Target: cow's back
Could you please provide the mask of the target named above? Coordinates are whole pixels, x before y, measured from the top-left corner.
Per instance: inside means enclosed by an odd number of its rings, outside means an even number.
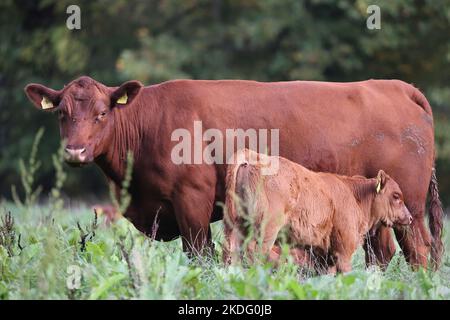
[[[409,162],[418,167],[431,170],[434,153],[434,145],[432,116],[425,108],[417,103],[417,89],[401,81],[395,80],[375,80],[347,83],[339,83],[304,81],[266,83],[236,80],[210,81],[178,80],[159,85],[169,103],[162,106],[169,115],[171,130],[181,127],[192,129],[194,120],[202,121],[203,131],[212,128],[221,130],[224,135],[226,129],[279,129],[279,154],[314,171],[323,171],[349,175],[373,176],[380,168],[384,168],[402,183],[401,172],[392,167],[392,163]],[[217,200],[224,201],[223,181],[226,167],[218,164]],[[423,181],[425,188],[429,187],[427,181]],[[406,166],[401,171],[409,171]],[[167,134],[170,139],[170,129]]]
[[[203,129],[216,128],[225,133],[225,129],[279,129],[280,139],[279,143],[280,155],[316,171],[327,171],[350,175],[358,174],[367,175],[367,164],[378,161],[380,147],[385,151],[384,156],[390,157],[385,152],[395,153],[389,146],[402,143],[407,152],[415,153],[420,157],[432,158],[434,147],[432,117],[417,103],[413,96],[416,89],[402,81],[394,80],[374,80],[346,83],[299,81],[264,83],[252,81],[233,80],[211,81],[179,80],[161,84],[167,92],[179,92],[168,107],[173,109],[174,118],[183,118],[175,123],[191,129],[194,120],[202,121]]]

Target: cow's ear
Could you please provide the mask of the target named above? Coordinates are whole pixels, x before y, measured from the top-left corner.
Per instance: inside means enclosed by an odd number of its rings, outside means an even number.
[[[387,179],[386,174],[383,170],[379,170],[378,175],[377,173],[376,186],[376,192],[379,193],[385,189]]]
[[[39,84],[31,83],[26,86],[24,90],[26,94],[30,101],[34,104],[36,108],[47,111],[54,110],[58,105],[60,101],[61,93],[60,91],[57,91]]]
[[[119,87],[112,92],[111,97],[111,103],[112,107],[117,106],[122,106],[131,104],[134,99],[136,98],[140,91],[143,86],[139,81],[133,80],[124,83]]]

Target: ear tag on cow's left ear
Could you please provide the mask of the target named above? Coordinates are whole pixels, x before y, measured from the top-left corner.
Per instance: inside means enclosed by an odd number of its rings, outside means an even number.
[[[53,103],[45,96],[43,96],[41,103],[42,110],[43,109],[50,109],[54,107]]]
[[[117,101],[118,104],[126,104],[127,102],[128,97],[126,93],[124,95],[120,97]]]
[[[381,182],[379,181],[378,180],[376,188],[376,192],[377,194],[380,193],[381,187]]]

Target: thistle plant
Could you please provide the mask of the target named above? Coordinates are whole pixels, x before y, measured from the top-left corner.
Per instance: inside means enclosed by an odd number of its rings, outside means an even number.
[[[52,155],[52,159],[53,165],[55,169],[55,176],[56,180],[54,185],[50,192],[49,198],[50,210],[51,213],[59,211],[63,209],[64,205],[64,201],[61,196],[61,190],[66,180],[67,176],[63,169],[63,164],[62,160],[64,155],[64,143],[62,143],[56,154]]]
[[[12,197],[15,203],[18,207],[22,209],[27,208],[31,208],[36,202],[38,197],[42,190],[41,186],[34,188],[35,179],[35,175],[37,171],[40,167],[41,163],[36,157],[39,145],[40,142],[44,133],[44,128],[40,128],[37,132],[34,139],[31,150],[29,158],[27,163],[22,159],[19,160],[19,170],[21,178],[21,184],[24,191],[24,200],[22,201],[19,196],[15,185],[12,185],[11,190]]]

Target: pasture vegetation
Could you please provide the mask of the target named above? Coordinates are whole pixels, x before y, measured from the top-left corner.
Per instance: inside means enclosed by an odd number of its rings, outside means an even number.
[[[401,254],[397,253],[386,272],[365,269],[363,251],[359,249],[353,260],[354,270],[349,274],[334,276],[314,276],[307,271],[299,269],[289,258],[276,270],[268,264],[225,267],[221,260],[222,222],[213,224],[213,235],[216,248],[214,256],[189,258],[182,250],[180,240],[165,243],[156,241],[142,235],[126,219],[121,219],[110,227],[106,227],[99,216],[98,227],[94,222],[94,215],[90,209],[81,207],[60,210],[49,215],[50,205],[19,208],[11,203],[2,203],[2,210],[11,212],[12,222],[3,215],[2,220],[0,256],[0,299],[249,299],[450,299],[450,260],[448,254],[444,256],[442,267],[438,272],[423,271],[412,272]],[[71,266],[78,266],[82,274],[78,289],[69,289],[67,283],[73,275]],[[446,247],[449,251],[450,237],[446,233]],[[447,220],[446,227],[450,226]]]
[[[212,225],[215,252],[207,256],[188,256],[183,252],[180,239],[170,242],[157,242],[139,232],[125,218],[110,226],[106,226],[102,216],[98,217],[87,206],[64,206],[61,196],[61,189],[66,178],[61,164],[62,150],[52,157],[56,180],[45,205],[36,203],[39,189],[35,187],[33,176],[40,164],[36,157],[41,132],[36,137],[27,163],[20,161],[23,195],[19,196],[18,188],[13,188],[15,202],[0,201],[0,299],[450,299],[450,259],[447,252],[444,256],[441,269],[436,272],[421,270],[413,272],[407,264],[399,249],[385,272],[375,268],[365,269],[364,252],[360,248],[353,258],[353,271],[347,274],[316,276],[310,271],[298,267],[287,254],[278,269],[267,263],[256,263],[252,265],[225,266],[222,262],[223,225],[221,221]],[[112,201],[123,209],[128,201],[126,190],[132,175],[128,172],[118,199]],[[446,252],[450,251],[450,235],[444,231]],[[450,228],[450,221],[446,220],[444,229]],[[130,156],[127,163],[132,163]]]

